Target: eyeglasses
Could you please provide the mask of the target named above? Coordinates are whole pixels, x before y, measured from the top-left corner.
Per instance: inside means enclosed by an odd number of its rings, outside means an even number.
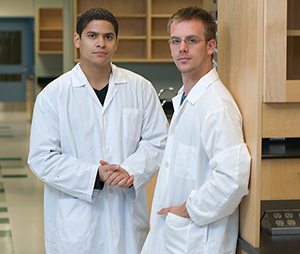
[[[191,46],[198,44],[200,41],[204,41],[206,40],[202,40],[195,38],[188,38],[183,40],[186,43]],[[182,41],[180,38],[173,38],[167,41],[169,42],[171,46],[178,46],[180,45]]]

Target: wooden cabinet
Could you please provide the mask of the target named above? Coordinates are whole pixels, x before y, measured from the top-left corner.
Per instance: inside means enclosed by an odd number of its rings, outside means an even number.
[[[41,7],[37,9],[37,28],[38,38],[37,42],[38,50],[37,50],[39,54],[62,54],[63,50],[63,27],[62,8]]]
[[[300,159],[266,159],[262,161],[261,174],[261,200],[275,200],[300,199],[300,169],[299,167],[300,163]]]
[[[235,98],[243,115],[243,119],[245,139],[252,157],[250,182],[249,186],[250,192],[248,196],[244,197],[240,206],[240,237],[252,248],[250,253],[255,253],[260,246],[261,240],[260,224],[262,203],[283,201],[287,202],[300,200],[300,178],[299,174],[300,159],[262,159],[262,138],[300,137],[299,119],[300,111],[300,39],[299,35],[300,21],[300,0],[249,0],[245,1],[225,0],[218,2],[218,71],[221,79]]]
[[[118,62],[171,62],[172,60],[170,53],[168,41],[167,23],[170,16],[179,9],[191,5],[196,5],[203,8],[203,0],[138,0],[140,1],[132,0],[101,1],[97,0],[74,0],[74,27],[75,27],[78,19],[81,14],[88,9],[100,6],[112,12],[118,21],[119,25],[119,42],[118,49],[114,57],[113,61]],[[74,61],[78,62],[80,57],[78,49],[74,48]]]
[[[272,102],[300,102],[300,18],[300,1],[296,0],[265,0],[265,15],[264,19],[265,35],[264,51],[265,55],[264,59],[265,63],[264,74],[264,92],[263,94],[264,102],[268,103]]]

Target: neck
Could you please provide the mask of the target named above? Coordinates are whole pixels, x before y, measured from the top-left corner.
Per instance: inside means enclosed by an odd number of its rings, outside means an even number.
[[[211,65],[211,68],[208,68],[199,72],[199,71],[192,73],[182,73],[182,80],[184,88],[184,92],[186,96],[187,96],[190,91],[196,84],[199,80],[209,72],[211,71],[213,67]]]
[[[82,70],[87,78],[91,86],[95,89],[100,90],[106,86],[109,82],[110,75],[111,71],[111,65],[109,64],[100,67],[95,65],[87,66],[81,63],[80,66]]]

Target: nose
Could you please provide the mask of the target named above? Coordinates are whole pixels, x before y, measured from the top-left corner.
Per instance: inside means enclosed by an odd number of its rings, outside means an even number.
[[[99,39],[97,41],[97,45],[96,46],[100,48],[104,48],[105,46],[105,39],[101,36],[99,36]]]
[[[182,40],[180,43],[179,48],[180,52],[188,52],[188,45],[185,40]]]

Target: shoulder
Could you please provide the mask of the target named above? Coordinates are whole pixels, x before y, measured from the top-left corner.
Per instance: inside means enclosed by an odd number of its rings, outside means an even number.
[[[120,84],[124,84],[126,86],[123,86],[124,88],[132,90],[132,89],[136,91],[137,92],[145,93],[149,92],[157,94],[151,82],[141,75],[130,70],[123,68],[118,67],[114,65],[113,66],[113,71],[114,81],[116,85]]]
[[[205,107],[206,114],[217,114],[218,112],[222,114],[226,111],[235,115],[241,118],[241,114],[237,104],[229,91],[224,85],[220,79],[218,79],[207,88],[201,100],[200,99],[201,102],[199,106],[203,108],[203,105],[205,105],[204,109]]]
[[[113,66],[112,71],[113,69],[113,74],[115,77],[115,82],[122,82],[122,80],[125,81],[131,81],[148,84],[151,84],[151,82],[141,75],[132,71],[131,70],[120,67],[115,66],[117,65],[111,65]]]
[[[71,85],[72,76],[71,74],[72,70],[61,75],[51,82],[42,90],[40,94],[45,94],[45,95],[54,93],[58,93],[61,89],[62,90]]]

